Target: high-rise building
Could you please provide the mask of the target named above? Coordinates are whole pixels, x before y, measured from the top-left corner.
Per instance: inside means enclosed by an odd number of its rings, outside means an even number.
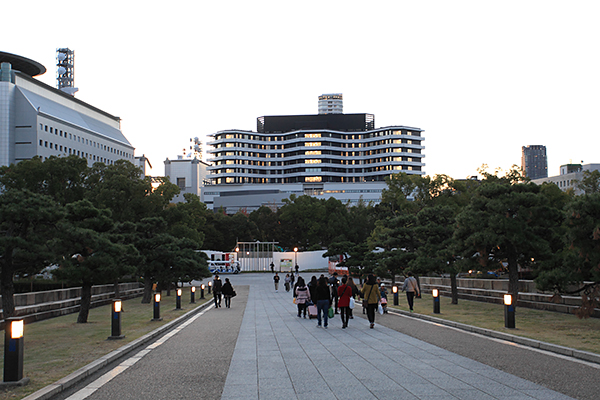
[[[381,191],[387,187],[384,179],[394,173],[423,174],[423,130],[401,125],[376,128],[373,114],[333,114],[277,116],[265,116],[257,118],[257,131],[235,130],[225,130],[209,135],[213,140],[209,142],[209,173],[207,177],[213,185],[203,187],[202,199],[210,209],[224,208],[228,214],[244,209],[249,212],[263,205],[279,206],[291,193],[299,196],[304,194],[319,198],[333,197],[352,205],[361,201],[378,203],[381,199]]]
[[[318,110],[318,114],[343,114],[343,94],[324,94],[319,96]]]
[[[49,86],[34,78],[46,72],[46,67],[34,61],[14,54],[0,52],[0,165],[8,165],[38,156],[43,159],[53,156],[77,155],[86,159],[91,166],[95,161],[110,164],[121,158],[135,163],[134,148],[120,130],[120,118],[112,115],[80,100],[62,90]]]
[[[547,157],[546,152],[546,146],[539,145],[522,146],[521,168],[526,177],[533,179],[543,178],[548,177]]]

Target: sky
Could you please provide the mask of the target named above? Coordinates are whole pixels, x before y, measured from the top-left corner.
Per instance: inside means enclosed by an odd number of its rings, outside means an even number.
[[[152,165],[151,175],[164,175],[164,161],[189,152],[190,138],[199,137],[206,147],[207,135],[226,129],[256,130],[257,116],[316,114],[319,94],[343,93],[345,113],[373,113],[377,127],[400,125],[424,129],[425,175],[445,174],[457,179],[476,175],[484,163],[492,171],[520,164],[522,145],[547,145],[549,176],[559,175],[559,166],[568,163],[600,163],[598,148],[600,141],[600,70],[598,1],[481,1],[403,1],[283,1],[151,1],[123,0],[53,2],[30,0],[26,7],[16,4],[10,18],[3,18],[0,51],[17,54],[43,64],[48,72],[36,78],[56,88],[56,48],[67,47],[75,51],[75,86],[80,88],[75,97],[122,119],[121,130],[136,149],[135,156],[146,155]]]

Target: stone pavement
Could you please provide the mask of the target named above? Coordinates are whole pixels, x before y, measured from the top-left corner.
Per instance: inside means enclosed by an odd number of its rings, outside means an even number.
[[[209,307],[135,354],[131,353],[52,399],[78,400],[139,399],[143,398],[164,399],[410,399],[598,399],[600,365],[557,355],[419,320],[390,314],[377,316],[375,329],[370,329],[358,306],[348,329],[342,329],[339,315],[330,320],[329,329],[316,328],[316,320],[297,318],[291,292],[274,292],[271,274],[244,274],[229,276],[238,293],[230,309]]]
[[[368,322],[360,317],[349,321],[349,329],[342,329],[339,314],[330,321],[329,329],[317,328],[315,320],[297,318],[291,294],[284,291],[274,292],[272,284],[265,284],[271,278],[258,276],[251,286],[248,302],[221,399],[280,399],[284,398],[303,399],[472,399],[569,399],[569,397],[518,377],[501,371],[385,327],[379,324],[377,320],[399,317],[388,315],[376,316],[376,329],[369,329]],[[354,314],[361,314],[361,308],[357,308]]]

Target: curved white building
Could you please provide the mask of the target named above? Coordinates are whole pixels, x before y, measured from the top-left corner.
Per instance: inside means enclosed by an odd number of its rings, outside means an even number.
[[[257,118],[257,132],[238,130],[223,130],[208,136],[214,139],[209,142],[209,179],[213,184],[204,188],[203,201],[214,208],[225,207],[227,213],[234,213],[242,209],[250,211],[267,204],[279,205],[282,199],[292,194],[332,197],[352,203],[363,201],[380,202],[381,192],[386,186],[385,178],[394,173],[402,172],[422,175],[424,151],[422,129],[400,125],[375,128],[373,114],[320,114],[316,115],[282,116],[266,116]]]

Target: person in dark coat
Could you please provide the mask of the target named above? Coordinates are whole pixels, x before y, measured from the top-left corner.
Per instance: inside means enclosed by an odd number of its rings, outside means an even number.
[[[214,298],[215,308],[220,308],[221,306],[222,292],[222,282],[219,277],[217,273],[213,281],[213,294]]]
[[[222,287],[222,292],[225,302],[225,304],[226,308],[230,308],[231,304],[231,297],[232,299],[234,293],[234,289],[230,282],[229,278],[226,278],[224,283]]]
[[[321,277],[318,281],[316,289],[316,298],[312,301],[316,300],[317,310],[317,320],[318,322],[317,327],[321,327],[322,319],[321,313],[323,317],[324,323],[323,325],[326,329],[328,326],[328,310],[331,304],[331,290],[328,285],[326,277]]]

